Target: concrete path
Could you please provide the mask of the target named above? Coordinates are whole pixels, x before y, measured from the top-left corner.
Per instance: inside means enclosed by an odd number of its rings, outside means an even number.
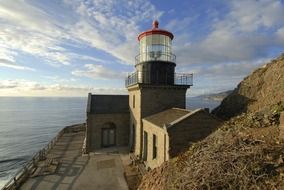
[[[123,174],[123,165],[121,159],[122,154],[108,154],[110,153],[93,154],[82,156],[81,152],[84,136],[84,132],[79,132],[75,133],[67,133],[63,135],[55,146],[48,155],[49,158],[53,158],[59,161],[58,169],[53,174],[37,176],[29,179],[22,185],[20,189],[25,190],[53,190],[58,189],[63,190],[67,189],[69,190],[73,189],[84,190],[129,190]]]

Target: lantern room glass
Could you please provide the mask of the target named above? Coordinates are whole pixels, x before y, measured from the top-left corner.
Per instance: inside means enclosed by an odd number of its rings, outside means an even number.
[[[173,57],[171,50],[171,38],[165,35],[155,34],[152,35],[148,35],[143,37],[140,41],[140,54],[138,58],[138,61],[141,62],[157,60],[164,61],[172,61]]]

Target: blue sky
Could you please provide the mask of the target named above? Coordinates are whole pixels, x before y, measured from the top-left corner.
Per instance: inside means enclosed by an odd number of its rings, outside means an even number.
[[[130,1],[122,0],[51,0],[47,1],[31,0],[0,0],[0,96],[86,96],[88,92],[104,94],[125,94],[124,79],[126,74],[134,70],[134,58],[138,53],[138,46],[137,35],[141,32],[150,28],[153,19],[157,18],[160,23],[159,27],[174,32],[173,51],[177,56],[176,72],[194,73],[194,85],[188,92],[187,96],[194,96],[202,94],[218,92],[235,88],[242,79],[256,68],[275,58],[284,52],[284,2],[280,0],[182,0],[175,1],[157,0],[134,0]]]

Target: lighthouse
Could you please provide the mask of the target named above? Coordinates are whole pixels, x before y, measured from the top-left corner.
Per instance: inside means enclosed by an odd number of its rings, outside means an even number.
[[[120,149],[121,147],[128,148],[130,152],[130,158],[141,167],[148,170],[159,166],[164,162],[187,150],[192,142],[197,142],[210,134],[220,126],[221,122],[209,113],[207,109],[200,108],[193,110],[186,109],[186,91],[193,85],[192,80],[192,73],[175,73],[176,63],[176,57],[173,52],[172,44],[174,37],[172,33],[166,30],[160,29],[158,21],[154,21],[152,28],[143,32],[138,35],[139,48],[139,52],[135,59],[135,71],[127,76],[125,80],[125,85],[128,91],[128,95],[111,95],[89,94],[87,107],[86,136],[86,145],[84,149],[86,153],[100,150],[111,147]]]
[[[186,103],[186,91],[192,84],[192,74],[182,73],[175,73],[176,61],[176,57],[172,50],[172,43],[174,36],[171,32],[159,28],[159,23],[156,19],[152,24],[152,28],[143,32],[138,35],[139,49],[139,53],[135,58],[135,71],[127,76],[125,83],[127,89],[129,93],[130,123],[130,140],[129,144],[131,149],[137,157],[142,158],[144,157],[143,152],[148,152],[142,150],[146,148],[146,139],[143,128],[143,118],[172,108],[178,108],[185,109]]]

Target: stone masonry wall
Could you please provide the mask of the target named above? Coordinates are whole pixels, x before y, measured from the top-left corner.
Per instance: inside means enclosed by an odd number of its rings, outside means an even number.
[[[147,121],[143,120],[143,127],[145,132],[147,132],[148,136],[148,142],[147,155],[146,166],[152,169],[159,166],[165,161],[169,159],[168,151],[168,147],[169,143],[168,140],[168,136],[166,130],[151,123]],[[156,135],[157,141],[156,143],[157,147],[157,154],[156,158],[153,159],[153,135]]]
[[[221,125],[221,121],[220,121],[209,115],[210,114],[204,111],[200,111],[180,122],[175,125],[168,128],[169,140],[170,145],[169,146],[169,153],[170,157],[172,157],[176,156],[180,153],[183,152],[188,149],[192,142],[196,142],[206,137],[214,131],[218,127]]]
[[[101,140],[102,142],[101,136],[102,132],[101,128],[104,127],[104,124],[111,122],[115,124],[116,128],[116,146],[127,146],[129,142],[129,113],[125,113],[121,114],[90,114],[87,123],[88,127],[90,131],[90,137],[89,145],[91,150],[93,151],[101,148]]]
[[[135,155],[140,155],[141,151],[142,151],[141,146],[141,139],[142,131],[141,133],[142,127],[141,114],[141,95],[140,90],[136,89],[137,90],[133,90],[129,91],[129,98],[130,118],[130,145]],[[134,141],[132,135],[134,135]],[[132,100],[135,99],[135,102]],[[132,104],[135,103],[135,106]],[[132,128],[134,127],[135,129]]]
[[[158,88],[152,87],[154,88],[148,87],[146,87],[141,89],[141,101],[143,106],[141,112],[142,110],[141,117],[143,118],[148,116],[174,107],[177,108],[182,108],[184,109],[186,105],[186,96],[185,96],[187,88],[171,87],[162,87]]]

